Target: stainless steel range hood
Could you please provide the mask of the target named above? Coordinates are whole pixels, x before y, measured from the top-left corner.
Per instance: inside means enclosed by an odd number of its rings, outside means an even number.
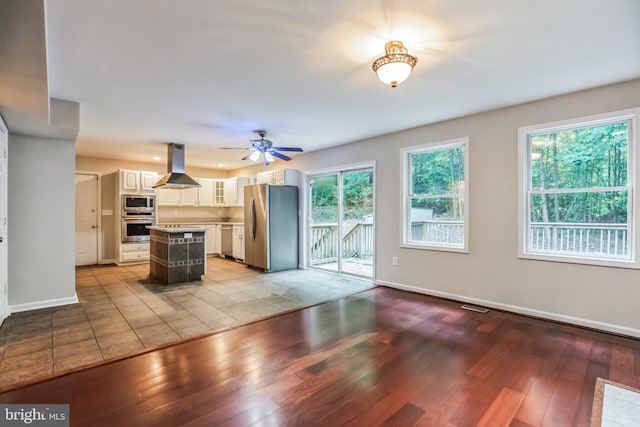
[[[185,172],[185,160],[184,145],[182,144],[168,143],[168,173],[155,184],[154,183],[153,188],[172,188],[176,189],[194,187],[200,187],[200,184],[190,177]]]

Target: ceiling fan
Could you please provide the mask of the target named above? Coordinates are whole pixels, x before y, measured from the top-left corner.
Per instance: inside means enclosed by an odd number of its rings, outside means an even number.
[[[296,147],[274,147],[272,141],[265,139],[267,132],[264,130],[258,130],[256,131],[261,138],[250,140],[252,144],[252,148],[247,148],[253,151],[241,159],[243,160],[248,160],[257,161],[262,155],[264,160],[265,165],[268,165],[277,158],[288,161],[292,158],[280,152],[303,152],[302,148]]]

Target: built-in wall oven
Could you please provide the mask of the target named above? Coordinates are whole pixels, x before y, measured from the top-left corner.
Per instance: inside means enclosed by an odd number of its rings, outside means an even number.
[[[146,242],[150,240],[150,230],[145,227],[156,225],[156,213],[155,196],[151,195],[122,195],[121,229],[122,243],[141,242]]]
[[[150,230],[145,227],[149,226],[153,226],[156,224],[155,217],[151,218],[122,217],[122,230],[121,234],[123,243],[136,242],[145,242],[150,240]]]

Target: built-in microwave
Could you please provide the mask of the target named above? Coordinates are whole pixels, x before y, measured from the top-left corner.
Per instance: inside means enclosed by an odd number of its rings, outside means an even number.
[[[122,243],[135,242],[146,242],[150,240],[150,230],[146,227],[155,225],[155,218],[122,218]]]
[[[151,195],[122,195],[122,215],[125,216],[133,214],[142,214],[155,216],[155,196]]]

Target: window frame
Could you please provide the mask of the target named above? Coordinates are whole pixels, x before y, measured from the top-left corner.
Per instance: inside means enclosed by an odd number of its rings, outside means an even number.
[[[469,253],[469,137],[461,137],[442,141],[432,142],[414,146],[402,148],[400,151],[401,174],[402,172],[401,189],[401,238],[400,247],[405,248],[462,253]],[[417,154],[425,152],[451,149],[458,147],[463,147],[464,151],[464,213],[463,218],[464,234],[464,242],[462,246],[456,246],[447,244],[428,242],[423,243],[410,240],[411,200],[410,188],[412,181],[411,177],[412,171],[410,159],[412,154]]]
[[[638,149],[637,118],[640,113],[640,107],[594,115],[522,127],[518,128],[518,258],[533,260],[625,268],[640,269],[640,263],[637,258],[640,233],[638,226],[637,191],[639,183],[638,164]],[[616,191],[622,188],[626,189],[628,202],[627,211],[628,225],[627,240],[628,256],[624,258],[589,256],[581,256],[573,254],[558,254],[529,251],[529,242],[531,219],[531,212],[530,199],[531,194],[542,194],[549,193],[554,194]],[[529,137],[536,134],[557,132],[565,130],[579,129],[629,121],[627,149],[627,187],[594,187],[584,191],[571,191],[574,189],[558,189],[533,192],[529,189],[531,177]]]

